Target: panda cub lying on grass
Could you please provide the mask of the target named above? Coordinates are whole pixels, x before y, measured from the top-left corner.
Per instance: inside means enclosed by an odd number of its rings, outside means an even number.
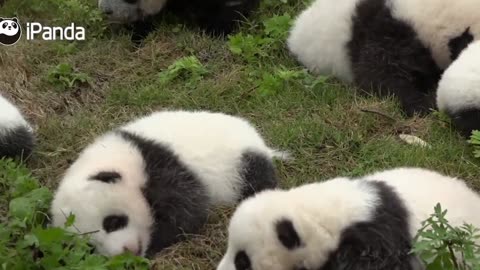
[[[228,249],[216,270],[355,270],[412,270],[423,269],[422,264],[416,256],[410,253],[412,246],[412,238],[421,227],[421,222],[429,217],[437,203],[441,203],[443,209],[448,209],[447,218],[452,226],[461,226],[465,222],[480,228],[480,196],[466,186],[461,180],[444,176],[432,171],[414,168],[400,168],[376,173],[359,179],[337,178],[320,183],[309,184],[289,190],[266,191],[244,201],[236,210],[230,222],[229,229]]]
[[[196,234],[205,222],[210,207],[216,205],[232,205],[258,191],[277,187],[277,179],[272,159],[276,157],[283,158],[285,154],[269,148],[252,125],[240,118],[219,113],[176,111],[163,111],[154,113],[127,124],[98,138],[82,152],[66,173],[57,190],[51,207],[54,226],[62,226],[70,213],[75,214],[75,224],[70,230],[83,233],[92,232],[91,238],[98,251],[106,255],[115,255],[128,251],[138,255],[152,255],[181,239],[183,234]]]
[[[29,156],[33,149],[35,142],[33,130],[17,108],[17,107],[0,94],[0,158],[25,158]]]
[[[235,30],[239,22],[244,20],[259,4],[260,0],[98,0],[98,5],[101,11],[109,17],[110,21],[125,24],[134,23],[134,40],[139,40],[145,37],[153,29],[152,22],[152,17],[165,10],[170,11],[189,22],[193,22],[208,33],[216,35],[225,35]]]
[[[366,92],[384,96],[394,95],[398,98],[405,113],[410,116],[416,113],[425,115],[435,108],[435,94],[438,82],[443,72],[472,41],[480,39],[480,2],[472,0],[371,0],[316,0],[296,18],[287,43],[292,54],[311,71],[317,74],[334,76],[348,83],[352,83]],[[455,91],[449,95],[464,103],[469,103],[468,96],[461,91],[457,97]]]

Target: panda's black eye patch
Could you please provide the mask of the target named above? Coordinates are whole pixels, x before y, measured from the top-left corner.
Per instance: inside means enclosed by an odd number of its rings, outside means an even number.
[[[238,251],[236,255],[234,261],[234,263],[236,270],[251,270],[251,263],[250,259],[246,253],[245,251]]]
[[[104,171],[96,174],[88,178],[91,180],[94,180],[103,182],[108,183],[114,183],[118,182],[121,178],[121,176],[119,173],[112,171]]]
[[[126,3],[130,4],[134,4],[138,2],[138,0],[124,0]]]
[[[282,219],[276,223],[275,227],[279,241],[288,249],[291,250],[299,247],[302,246],[302,242],[297,232],[294,227],[293,222],[287,219]]]
[[[119,230],[127,226],[128,224],[128,217],[125,215],[111,215],[106,217],[105,217],[103,221],[103,226],[104,230],[108,233]]]

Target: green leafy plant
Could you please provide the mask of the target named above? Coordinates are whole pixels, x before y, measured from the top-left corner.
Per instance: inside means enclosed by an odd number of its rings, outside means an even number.
[[[209,72],[195,56],[189,56],[187,57],[183,57],[176,61],[171,65],[164,71],[159,74],[159,80],[161,84],[165,84],[173,81],[177,79],[181,79],[185,80],[185,85],[188,87],[193,87]]]
[[[474,155],[476,158],[480,158],[480,131],[476,130],[474,131],[473,131],[469,141],[468,142],[473,145],[474,151]]]
[[[49,71],[47,77],[47,81],[52,84],[63,90],[72,88],[79,83],[89,83],[91,79],[86,73],[76,72],[71,64],[65,63],[61,63],[53,68]]]
[[[141,269],[148,269],[150,262],[144,258],[134,256],[130,254],[125,254],[110,258],[95,254],[92,247],[88,242],[88,236],[69,232],[61,228],[47,226],[48,218],[47,214],[50,203],[53,196],[50,190],[41,186],[37,180],[32,177],[26,168],[10,160],[0,159],[0,201],[2,206],[9,206],[0,209],[0,218],[2,222],[0,226],[0,269],[63,270],[91,269],[100,270]],[[69,216],[65,225],[67,227],[72,226],[75,220],[74,216]]]
[[[273,74],[269,73],[265,73],[260,81],[258,91],[263,96],[268,96],[274,94],[288,86],[288,83],[296,79],[300,79],[306,76],[305,72],[300,70],[288,70],[284,68],[276,70]]]
[[[283,14],[285,15],[278,16],[274,16],[263,23],[264,25],[264,31],[267,36],[278,40],[282,40],[286,39],[292,24],[292,17],[287,13]]]
[[[305,70],[290,70],[282,66],[274,70],[271,74],[267,72],[260,74],[251,71],[250,76],[259,78],[253,80],[258,80],[258,92],[263,96],[269,96],[274,95],[290,86],[290,85],[295,83],[300,84],[307,88],[315,88],[326,83],[327,77],[318,76],[318,77],[313,76]]]
[[[245,34],[241,32],[235,35],[229,36],[229,45],[230,51],[234,54],[243,56],[247,62],[254,62],[258,60],[258,57],[268,57],[275,50],[282,48],[283,41],[286,37],[291,24],[292,19],[289,14],[286,13],[281,16],[276,15],[266,20],[263,25],[263,30],[260,35]]]
[[[268,55],[264,47],[272,42],[269,38],[265,38],[260,36],[248,34],[239,33],[229,37],[229,45],[230,51],[234,54],[238,55],[242,55],[248,62],[252,62],[256,60],[258,56],[266,57]]]
[[[470,225],[466,224],[460,227],[452,227],[446,218],[447,210],[443,210],[440,204],[437,204],[434,209],[434,213],[426,220],[422,222],[422,226],[414,240],[414,245],[413,252],[420,256],[426,265],[428,270],[475,270],[480,269],[480,247],[474,243],[480,238],[478,229]]]

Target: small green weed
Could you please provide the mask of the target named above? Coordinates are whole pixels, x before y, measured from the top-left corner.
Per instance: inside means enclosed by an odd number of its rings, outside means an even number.
[[[248,63],[252,63],[258,61],[258,57],[266,58],[272,55],[272,51],[281,49],[285,38],[291,25],[292,18],[287,12],[281,16],[276,15],[266,20],[263,25],[263,32],[259,35],[245,34],[241,32],[235,35],[229,37],[229,47],[232,53],[234,54],[243,56]]]
[[[76,72],[72,66],[67,63],[61,63],[49,71],[47,77],[47,81],[62,90],[73,88],[76,84],[89,83],[90,78],[87,74],[80,72]]]
[[[164,71],[159,74],[159,80],[161,84],[166,84],[171,82],[177,79],[181,79],[185,80],[185,86],[191,88],[195,86],[208,72],[208,71],[202,64],[195,56],[190,56],[184,57],[176,61],[171,65]]]
[[[474,150],[474,155],[476,158],[480,158],[480,131],[476,130],[474,131],[473,131],[469,141],[468,141],[472,146],[473,144]]]
[[[4,269],[61,270],[93,269],[97,270],[148,269],[150,263],[146,259],[127,254],[109,258],[93,253],[93,249],[88,243],[87,237],[71,233],[61,228],[47,227],[48,217],[47,213],[53,194],[47,188],[41,187],[37,180],[32,177],[26,168],[15,163],[11,160],[1,159],[0,164],[0,202],[4,205],[8,205],[8,209],[0,209],[0,218],[2,222],[0,226],[0,269]],[[72,226],[75,217],[70,215],[65,226]]]
[[[419,255],[426,265],[428,270],[475,270],[480,269],[480,247],[474,243],[480,238],[479,229],[475,228],[471,225],[465,224],[460,227],[455,227],[451,226],[446,218],[447,210],[442,210],[441,205],[437,204],[434,209],[435,212],[426,221],[422,222],[422,226],[414,240],[415,241],[413,252]]]

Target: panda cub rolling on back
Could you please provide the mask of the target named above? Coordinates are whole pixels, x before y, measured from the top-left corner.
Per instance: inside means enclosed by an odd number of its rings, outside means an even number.
[[[27,158],[31,153],[35,143],[35,139],[32,128],[22,115],[16,106],[0,94],[0,159],[5,157],[12,158]]]
[[[395,95],[406,114],[411,116],[415,113],[425,114],[435,107],[435,90],[443,70],[447,68],[472,41],[480,39],[480,2],[475,0],[343,0],[336,1],[323,0],[316,0],[296,19],[287,42],[289,49],[296,58],[311,71],[318,74],[335,76],[347,83],[353,83],[364,91],[382,96]]]
[[[470,136],[473,130],[480,130],[480,41],[476,41],[468,46],[460,55],[457,60],[453,62],[443,74],[437,90],[437,105],[440,111],[444,111],[451,117],[454,123],[464,136]]]
[[[239,22],[244,20],[259,4],[260,0],[98,0],[98,5],[101,11],[109,17],[110,21],[127,24],[134,23],[134,32],[139,33],[139,38],[147,35],[150,30],[153,30],[151,19],[156,15],[163,11],[169,11],[188,22],[193,22],[208,33],[216,35],[226,35],[233,31]]]
[[[205,222],[210,208],[217,205],[232,205],[260,190],[277,187],[277,180],[272,159],[282,154],[268,147],[258,133],[247,121],[240,118],[219,113],[176,111],[157,112],[129,123],[118,129],[101,136],[85,149],[67,171],[56,192],[51,209],[54,226],[62,226],[69,213],[75,214],[75,228],[83,232],[98,231],[92,235],[92,242],[100,253],[114,255],[129,251],[138,255],[152,255],[182,239],[182,234],[196,234]]]
[[[390,270],[394,269],[411,270],[423,269],[422,262],[411,251],[413,238],[421,226],[421,222],[429,217],[437,203],[441,203],[443,209],[448,209],[447,218],[452,226],[461,226],[466,222],[480,228],[480,196],[466,186],[463,181],[445,176],[432,171],[414,168],[399,168],[376,173],[359,179],[337,178],[318,183],[309,184],[288,190],[275,190],[262,192],[240,204],[230,220],[229,230],[228,249],[216,270],[338,270]]]

